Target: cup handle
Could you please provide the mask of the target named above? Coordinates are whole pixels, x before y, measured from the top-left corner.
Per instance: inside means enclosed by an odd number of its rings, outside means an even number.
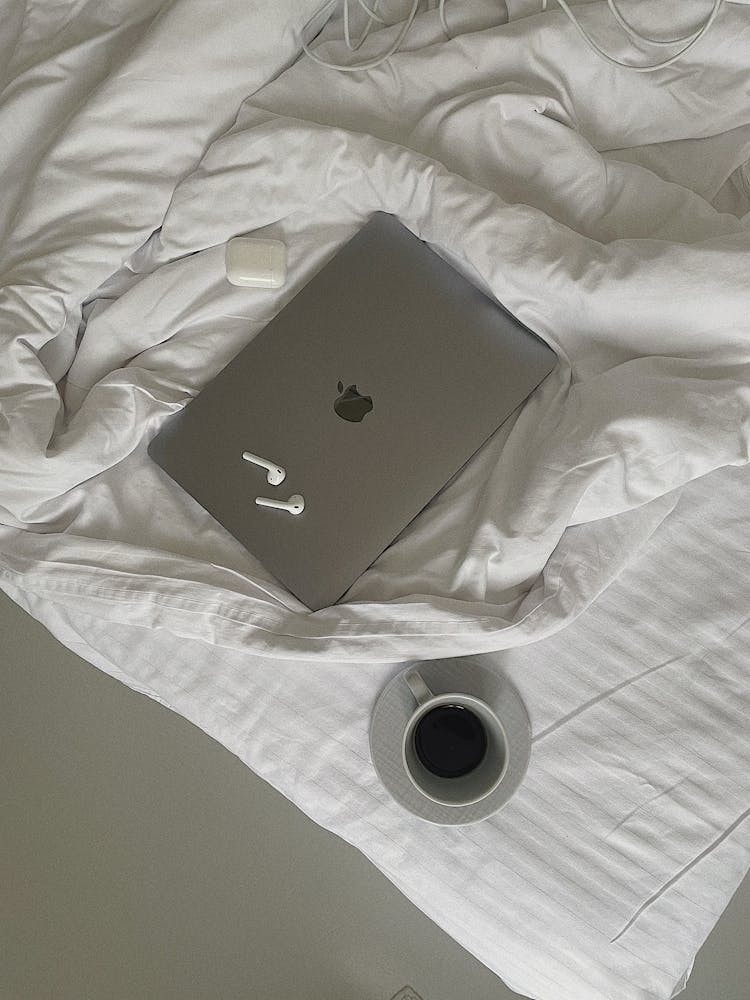
[[[419,672],[415,668],[404,675],[404,679],[416,701],[419,707],[434,697],[433,693],[428,687]]]

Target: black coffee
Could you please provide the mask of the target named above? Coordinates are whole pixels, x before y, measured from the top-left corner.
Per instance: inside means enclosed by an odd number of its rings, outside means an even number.
[[[470,709],[457,705],[441,705],[426,713],[416,726],[414,739],[417,756],[427,770],[439,777],[452,778],[463,776],[475,769],[483,760],[487,747],[487,734],[481,721]]]

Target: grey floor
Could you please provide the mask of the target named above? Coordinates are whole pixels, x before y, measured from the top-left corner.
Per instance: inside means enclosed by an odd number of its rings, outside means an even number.
[[[387,1000],[408,983],[426,1000],[509,1000],[516,995],[415,908],[359,853],[319,827],[200,730],[146,698],[136,694],[75,656],[0,593],[0,761],[0,1000],[347,1000]],[[683,1000],[747,1000],[750,990],[750,878],[739,891],[700,954]]]

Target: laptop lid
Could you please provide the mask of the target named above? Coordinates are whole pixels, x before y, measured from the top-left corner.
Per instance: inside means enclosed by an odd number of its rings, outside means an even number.
[[[189,405],[166,421],[148,449],[153,459],[262,562],[290,591],[314,611],[334,603],[556,365],[556,356],[539,338],[455,271],[393,217],[379,212],[291,301]],[[246,450],[287,470],[282,485],[269,485],[265,469],[242,459]],[[305,497],[302,514],[257,505],[256,497],[285,501],[293,494]]]

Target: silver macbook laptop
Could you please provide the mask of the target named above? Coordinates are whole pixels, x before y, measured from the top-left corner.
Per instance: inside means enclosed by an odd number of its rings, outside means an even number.
[[[556,356],[540,339],[470,283],[391,216],[379,213],[347,244],[184,410],[168,419],[148,449],[153,459],[265,565],[283,584],[313,611],[334,603],[556,365]]]

